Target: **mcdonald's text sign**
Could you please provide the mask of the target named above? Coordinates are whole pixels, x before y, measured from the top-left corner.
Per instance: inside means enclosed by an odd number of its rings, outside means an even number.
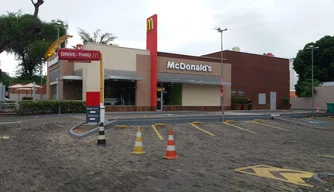
[[[79,50],[75,49],[61,48],[60,50],[59,48],[58,54],[59,60],[70,60],[81,61],[79,60],[86,61],[96,61],[100,60],[100,51],[94,50]]]

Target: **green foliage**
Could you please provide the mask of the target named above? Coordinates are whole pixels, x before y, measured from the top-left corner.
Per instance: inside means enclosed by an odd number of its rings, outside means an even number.
[[[93,36],[92,36],[87,32],[84,30],[80,28],[78,28],[78,33],[81,38],[82,39],[84,44],[88,43],[86,42],[91,42],[99,44],[113,45],[113,42],[117,37],[111,33],[106,32],[104,33],[99,29],[96,30],[93,34]]]
[[[303,81],[302,81],[299,79],[297,84],[295,85],[296,93],[298,93],[298,97],[311,97],[312,95],[312,81],[311,79],[307,79]],[[322,84],[322,82],[316,79],[314,79],[314,87],[318,86]],[[316,92],[315,88],[313,93],[315,94]]]
[[[289,105],[290,103],[290,98],[288,97],[284,97],[282,100],[283,105]]]
[[[37,84],[40,84],[41,80],[41,76],[33,75],[35,76],[29,77],[25,76],[25,77],[20,76],[16,77],[11,77],[8,73],[4,72],[2,72],[2,75],[0,80],[6,87],[6,91],[8,91],[9,83],[15,83],[26,84],[34,82]],[[46,76],[42,76],[42,84],[46,84]]]
[[[311,54],[311,50],[307,48],[309,48],[312,44],[314,47],[318,47],[318,49],[314,49],[313,64],[314,62],[314,79],[315,79],[321,82],[334,81],[334,36],[325,36],[314,43],[309,43],[304,46],[303,50],[299,50],[296,57],[293,62],[294,69],[299,75],[299,79],[296,86],[296,92],[297,96],[302,97],[306,97],[311,95],[311,90],[308,83],[312,76]]]
[[[31,97],[22,97],[22,99],[23,101],[28,100],[33,100],[33,98]]]
[[[57,114],[58,112],[58,102],[55,100],[44,100],[40,101],[21,101],[19,102],[19,106],[15,112],[19,115],[26,115],[47,114]],[[77,101],[65,100],[60,102],[61,108],[61,113],[85,113],[86,108],[85,103],[84,101]]]
[[[231,98],[231,104],[244,104],[248,103],[248,98],[247,97],[233,96]]]
[[[29,78],[40,72],[42,65],[42,59],[45,53],[50,46],[58,37],[58,23],[60,24],[59,31],[60,36],[67,34],[68,25],[60,20],[53,20],[50,22],[44,22],[40,21],[42,30],[40,32],[33,35],[31,37],[10,46],[6,51],[15,55],[16,59],[20,61],[18,67],[17,74],[25,78]],[[33,23],[33,16],[29,14],[22,14],[21,12],[13,13],[8,11],[7,15],[2,15],[0,18],[0,28],[5,30],[0,30],[0,40],[4,40],[4,39],[22,35],[27,31],[30,30]]]
[[[23,36],[29,29],[30,31],[33,24],[33,16],[29,14],[24,14],[23,15],[21,11],[16,12],[18,13],[11,12],[7,12],[7,14],[4,14],[0,16],[0,40],[2,40],[14,38],[19,36]]]

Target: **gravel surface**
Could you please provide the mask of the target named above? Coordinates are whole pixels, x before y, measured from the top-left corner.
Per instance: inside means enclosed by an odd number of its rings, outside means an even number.
[[[136,133],[136,127],[132,126],[126,129],[111,129],[106,131],[106,139],[107,145],[103,147],[96,145],[97,135],[79,140],[69,137],[68,130],[81,121],[70,117],[51,117],[40,119],[24,120],[21,124],[0,125],[0,136],[9,135],[10,139],[0,141],[0,191],[66,191],[71,192],[88,191],[111,192],[140,191],[151,192],[155,191],[206,192],[215,191],[219,192],[224,191],[230,192],[239,191],[264,191],[268,192],[281,191],[327,191],[319,186],[309,188],[281,181],[234,172],[236,168],[251,166],[262,164],[277,167],[312,172],[329,172],[334,173],[334,159],[322,157],[318,155],[334,155],[333,145],[334,132],[305,128],[276,121],[264,121],[267,123],[281,128],[290,129],[287,131],[263,126],[248,121],[235,123],[235,125],[257,132],[252,133],[230,126],[217,123],[198,125],[216,136],[212,136],[187,124],[170,125],[158,128],[164,140],[160,140],[151,126],[142,126],[143,141],[146,154],[142,155],[131,155],[135,141]],[[175,160],[164,160],[169,128],[173,128],[177,154],[179,158]]]

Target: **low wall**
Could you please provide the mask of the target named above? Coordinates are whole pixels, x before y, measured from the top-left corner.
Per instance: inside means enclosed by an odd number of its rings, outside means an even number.
[[[9,93],[9,99],[15,101],[22,100],[23,97],[32,97],[32,95],[30,94],[19,94]],[[40,94],[36,94],[35,99],[37,100],[41,100],[41,96]],[[42,100],[46,100],[47,99],[47,95],[46,94],[42,94]]]
[[[319,110],[327,110],[327,103],[334,103],[334,86],[322,86],[320,87],[315,87],[316,92],[314,95],[314,103],[315,109],[318,105],[319,106]],[[305,109],[309,110],[312,109],[312,99],[311,97],[305,98],[307,97],[298,97],[294,98],[290,98],[291,109]]]

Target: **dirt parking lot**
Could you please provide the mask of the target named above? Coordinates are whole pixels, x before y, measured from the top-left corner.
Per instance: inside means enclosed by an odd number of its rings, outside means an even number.
[[[110,129],[105,132],[107,145],[103,147],[96,145],[98,135],[79,140],[69,137],[68,129],[81,121],[70,117],[50,117],[29,120],[24,120],[18,124],[0,124],[0,191],[37,191],[62,191],[67,192],[88,191],[111,192],[142,191],[149,192],[157,191],[204,192],[264,191],[268,192],[279,191],[330,191],[319,184],[306,181],[302,186],[303,180],[298,182],[298,175],[310,173],[327,172],[334,173],[334,132],[313,129],[275,121],[263,121],[267,126],[249,121],[235,122],[234,126],[218,123],[205,123],[196,127],[189,124],[168,125],[156,128],[164,139],[162,141],[151,126],[141,126],[144,148],[146,153],[142,155],[131,155],[134,146],[136,134],[136,126],[131,126],[125,129]],[[164,160],[169,128],[173,128],[177,154],[179,158],[175,160]],[[266,165],[252,169],[240,169],[238,173],[235,169],[258,165]],[[282,169],[297,170],[288,172]],[[264,170],[273,170],[270,173]]]

